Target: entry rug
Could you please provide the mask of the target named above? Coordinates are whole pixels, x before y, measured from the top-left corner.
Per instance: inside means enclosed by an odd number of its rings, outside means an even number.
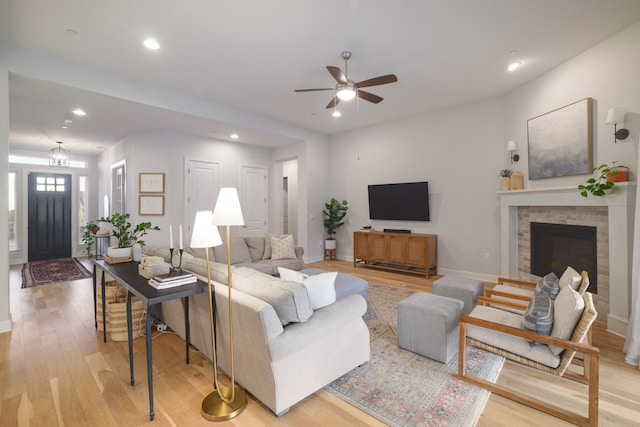
[[[24,264],[22,271],[23,282],[21,288],[27,288],[46,284],[83,279],[92,277],[92,273],[79,261],[75,258],[60,259],[31,262]]]
[[[432,427],[475,426],[491,393],[457,378],[457,355],[446,365],[397,347],[397,308],[400,301],[414,292],[408,290],[369,283],[369,302],[365,320],[369,328],[371,337],[371,358],[368,363],[351,371],[327,386],[326,390],[390,426],[427,426]],[[504,358],[467,345],[466,363],[467,371],[494,382],[502,369]]]

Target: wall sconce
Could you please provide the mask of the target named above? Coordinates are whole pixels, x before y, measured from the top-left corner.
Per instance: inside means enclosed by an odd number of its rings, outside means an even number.
[[[622,129],[617,130],[617,125],[624,123],[625,112],[622,108],[618,107],[608,109],[607,119],[605,123],[608,125],[614,125],[614,143],[617,143],[617,140],[623,140],[627,138],[629,134],[628,129],[620,128]]]
[[[519,155],[515,153],[517,150],[517,142],[514,140],[509,140],[507,143],[507,149],[510,153],[510,157],[511,163],[518,162],[520,157]]]

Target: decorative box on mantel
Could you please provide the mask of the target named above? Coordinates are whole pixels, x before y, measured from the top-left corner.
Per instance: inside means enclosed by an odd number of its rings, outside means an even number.
[[[526,206],[544,206],[548,208],[573,206],[580,207],[607,207],[609,235],[609,296],[609,313],[607,313],[607,324],[609,330],[622,336],[626,334],[630,314],[631,276],[633,237],[632,233],[634,217],[636,190],[636,182],[618,183],[619,190],[616,194],[599,197],[582,197],[576,186],[533,189],[514,191],[501,191],[497,193],[501,207],[501,275],[510,278],[518,278],[519,269],[518,262],[518,208]]]

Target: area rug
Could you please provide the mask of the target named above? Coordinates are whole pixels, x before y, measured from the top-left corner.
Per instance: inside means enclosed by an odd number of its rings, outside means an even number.
[[[22,271],[23,282],[21,288],[27,288],[46,284],[83,279],[92,277],[92,273],[80,262],[75,258],[60,259],[31,262],[24,264]]]
[[[351,371],[327,386],[326,390],[390,426],[427,426],[434,427],[475,426],[491,393],[456,378],[457,356],[446,365],[399,348],[397,344],[397,308],[400,301],[413,293],[409,290],[370,283],[368,308],[365,318],[371,337],[371,358],[368,363]],[[494,382],[502,369],[504,358],[467,345],[466,363],[468,372]]]

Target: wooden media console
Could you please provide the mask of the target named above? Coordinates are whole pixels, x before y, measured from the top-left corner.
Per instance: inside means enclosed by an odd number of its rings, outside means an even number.
[[[355,268],[358,264],[363,266],[424,275],[427,279],[432,275],[437,274],[437,235],[429,234],[394,233],[367,231],[355,231],[353,249],[354,250],[353,263]]]

